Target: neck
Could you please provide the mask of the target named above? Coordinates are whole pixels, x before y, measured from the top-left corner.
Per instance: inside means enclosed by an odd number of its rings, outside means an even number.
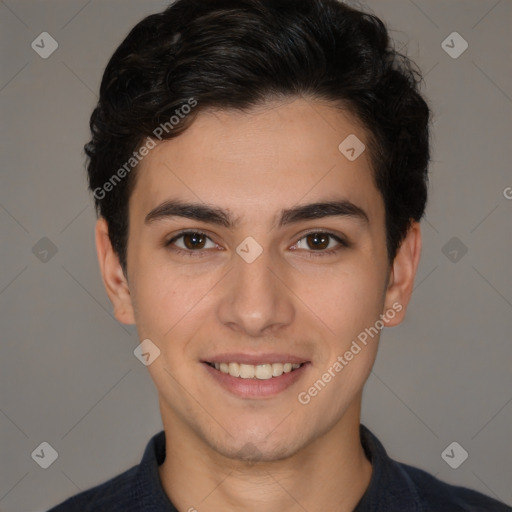
[[[246,462],[229,459],[217,453],[180,422],[178,418],[162,414],[166,436],[166,459],[159,469],[160,477],[164,490],[178,510],[209,512],[221,510],[252,512],[263,510],[270,512],[336,510],[340,512],[352,512],[370,483],[372,467],[364,453],[359,434],[360,398],[352,403],[337,425],[288,458],[270,462]]]

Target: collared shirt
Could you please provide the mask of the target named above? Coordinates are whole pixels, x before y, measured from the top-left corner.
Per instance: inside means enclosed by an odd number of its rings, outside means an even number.
[[[382,444],[362,423],[360,429],[361,442],[367,457],[371,461],[373,469],[370,484],[353,512],[512,512],[512,507],[471,489],[442,482],[423,470],[395,461],[388,456]],[[165,493],[159,477],[158,467],[165,460],[165,432],[161,431],[149,441],[140,464],[109,480],[104,483],[73,496],[47,512],[178,512]]]

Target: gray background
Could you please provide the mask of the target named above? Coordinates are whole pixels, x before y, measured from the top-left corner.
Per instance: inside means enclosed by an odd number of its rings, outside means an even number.
[[[0,0],[2,68],[0,80],[1,130],[0,222],[1,250],[0,289],[0,509],[5,512],[44,510],[69,496],[99,483],[138,463],[148,439],[162,428],[155,391],[146,369],[132,354],[138,342],[135,330],[117,323],[101,281],[95,253],[93,231],[95,218],[85,179],[83,144],[89,139],[88,123],[106,61],[131,27],[143,17],[164,8],[166,1],[75,0],[42,1]],[[404,44],[425,73],[425,92],[434,109],[433,157],[429,204],[423,226],[424,249],[412,301],[404,324],[383,333],[377,362],[365,388],[362,422],[377,434],[393,458],[418,466],[451,483],[468,486],[512,504],[512,348],[510,340],[512,321],[511,227],[512,197],[511,149],[512,75],[510,70],[512,1],[373,0],[366,5],[388,23],[399,48]],[[30,46],[42,31],[50,32],[60,46],[48,59],[42,59]],[[449,467],[440,454],[454,440],[470,454],[458,470]],[[47,469],[42,469],[30,456],[43,440],[55,448],[59,458]],[[455,60],[440,45],[455,30],[470,44],[467,50]],[[50,239],[58,252],[41,253],[50,247],[43,237]]]

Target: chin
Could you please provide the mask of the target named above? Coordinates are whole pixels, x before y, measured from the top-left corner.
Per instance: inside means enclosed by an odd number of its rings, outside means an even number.
[[[295,443],[291,444],[289,439],[285,439],[287,444],[281,443],[269,443],[267,439],[260,442],[254,441],[238,442],[236,447],[228,445],[212,446],[215,451],[224,457],[251,465],[263,462],[273,462],[286,459],[295,454],[300,448],[300,446],[295,446]]]
[[[221,438],[211,439],[211,430],[203,439],[212,449],[220,455],[229,459],[241,461],[252,464],[259,462],[272,462],[286,459],[292,456],[308,443],[304,433],[291,431],[288,425],[280,419],[282,429],[278,426],[271,427],[268,422],[262,422],[259,426],[253,425],[237,425],[230,429],[230,436],[224,432]]]

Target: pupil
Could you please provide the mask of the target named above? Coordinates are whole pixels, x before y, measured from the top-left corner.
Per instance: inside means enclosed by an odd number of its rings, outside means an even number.
[[[201,245],[201,241],[205,240],[204,239],[203,235],[202,235],[198,233],[194,233],[192,234],[186,234],[184,237],[185,244],[189,249],[193,249],[198,248],[198,245]],[[192,241],[191,243],[186,242],[189,240],[193,240]]]
[[[308,235],[308,243],[313,240],[314,240],[313,244],[313,248],[320,249],[326,248],[328,245],[328,236],[322,233],[315,233]],[[318,244],[317,243],[319,239],[323,239],[324,243],[320,242],[320,245]]]

